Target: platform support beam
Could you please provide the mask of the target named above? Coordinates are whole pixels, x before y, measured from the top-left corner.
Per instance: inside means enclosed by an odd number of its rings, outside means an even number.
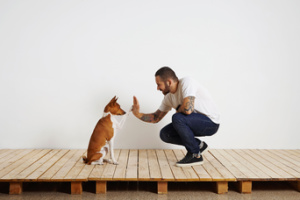
[[[218,181],[220,182],[216,182],[216,190],[217,194],[223,194],[228,193],[228,182],[226,181]]]
[[[157,182],[157,186],[158,194],[167,194],[168,192],[168,182],[167,182],[159,181],[161,182]]]
[[[105,194],[107,191],[107,181],[96,181],[96,194]]]
[[[22,186],[23,186],[22,182],[10,182],[9,190],[9,194],[21,194],[22,192]]]
[[[82,182],[71,182],[71,194],[82,194]]]
[[[242,193],[248,194],[252,192],[252,181],[240,181],[236,184],[238,184],[238,190],[241,194]]]
[[[290,182],[289,182],[291,186],[295,188],[299,193],[300,191],[300,181],[292,181]]]

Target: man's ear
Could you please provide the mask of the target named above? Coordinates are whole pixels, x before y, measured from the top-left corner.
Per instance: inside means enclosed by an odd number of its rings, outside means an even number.
[[[172,80],[170,79],[167,80],[167,84],[168,88],[172,83]]]

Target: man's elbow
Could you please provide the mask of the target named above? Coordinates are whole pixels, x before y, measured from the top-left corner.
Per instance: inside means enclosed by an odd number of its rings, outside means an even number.
[[[183,112],[185,115],[189,115],[194,112],[193,111],[193,110],[186,110]]]

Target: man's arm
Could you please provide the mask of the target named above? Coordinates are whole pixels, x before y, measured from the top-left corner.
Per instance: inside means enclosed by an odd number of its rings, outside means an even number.
[[[184,114],[188,115],[194,112],[194,103],[195,97],[191,96],[184,98],[183,103],[184,104],[181,104],[177,110],[177,112],[180,112]]]
[[[136,97],[135,96],[133,102],[132,111],[133,113],[136,117],[145,122],[152,123],[157,123],[168,113],[158,110],[156,112],[148,114],[140,113],[139,111],[140,107],[138,101]]]

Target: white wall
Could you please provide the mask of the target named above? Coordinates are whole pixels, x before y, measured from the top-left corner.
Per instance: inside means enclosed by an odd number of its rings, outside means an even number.
[[[183,1],[175,0],[148,1],[134,0],[108,0],[51,0],[46,1],[34,0],[0,0],[0,148],[87,148],[89,138],[96,123],[102,115],[104,107],[115,94],[119,97],[119,102],[125,110],[129,110],[132,104],[132,96],[136,95],[140,102],[142,112],[153,112],[158,108],[163,96],[156,88],[154,74],[158,68],[166,65],[172,67],[179,77],[190,75],[206,85],[217,103],[222,115],[222,122],[219,132],[214,136],[205,138],[211,148],[300,148],[299,116],[300,88],[300,39],[299,12],[300,0],[254,0],[250,1],[230,0]],[[131,115],[116,139],[116,148],[178,148],[164,143],[159,140],[159,130],[171,120],[172,111],[161,122],[155,125],[143,123]]]

